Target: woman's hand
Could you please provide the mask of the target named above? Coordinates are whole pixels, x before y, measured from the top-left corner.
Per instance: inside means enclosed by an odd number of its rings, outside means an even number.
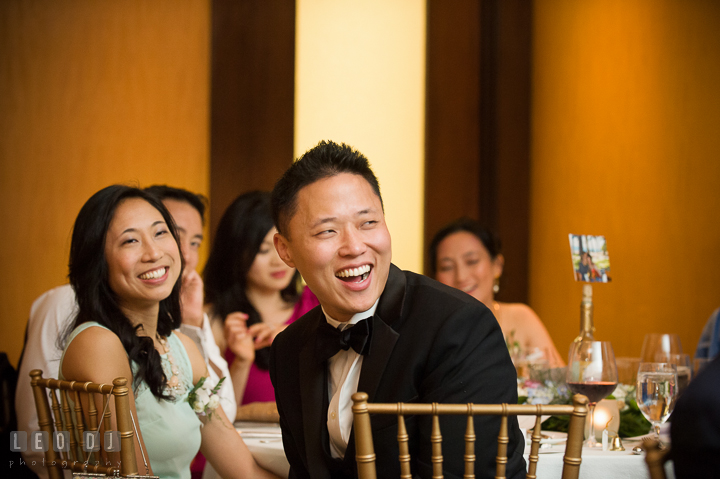
[[[192,270],[183,275],[180,294],[181,311],[183,323],[191,326],[202,327],[203,317],[204,317],[203,304],[204,295],[203,292],[203,283],[201,277],[196,271]]]
[[[229,349],[235,354],[236,358],[243,362],[250,363],[254,362],[255,353],[255,349],[253,337],[250,333],[246,323],[248,318],[247,314],[240,312],[233,312],[226,316],[224,327],[224,335]]]
[[[288,326],[284,324],[274,328],[264,323],[257,323],[252,325],[248,329],[248,334],[254,339],[254,346],[256,350],[269,347],[276,336]]]

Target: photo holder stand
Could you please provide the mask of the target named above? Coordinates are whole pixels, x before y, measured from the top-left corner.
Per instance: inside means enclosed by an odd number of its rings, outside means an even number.
[[[583,282],[583,296],[580,309],[580,332],[573,342],[577,342],[585,340],[593,340],[595,331],[593,315],[593,298],[592,283],[606,283],[611,281],[610,272],[610,262],[605,237],[597,235],[579,235],[569,234],[569,239],[574,278],[576,282]]]

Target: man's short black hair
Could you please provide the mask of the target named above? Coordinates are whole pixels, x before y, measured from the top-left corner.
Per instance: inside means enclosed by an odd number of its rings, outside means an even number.
[[[276,183],[272,192],[271,200],[273,221],[279,233],[288,238],[288,225],[297,208],[297,195],[301,189],[319,180],[345,173],[355,174],[361,176],[368,182],[383,205],[378,180],[370,167],[368,159],[361,153],[348,145],[323,140],[316,146],[304,153],[283,175]]]
[[[201,221],[204,225],[204,215],[207,203],[207,198],[203,195],[194,193],[184,189],[172,187],[165,185],[153,185],[144,189],[144,190],[160,200],[161,201],[168,199],[185,202],[189,204],[198,211],[201,218]]]

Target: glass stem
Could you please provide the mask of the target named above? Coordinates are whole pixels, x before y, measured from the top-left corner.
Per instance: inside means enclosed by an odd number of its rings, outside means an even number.
[[[591,447],[595,446],[596,442],[595,435],[595,428],[594,415],[596,403],[589,403],[590,415],[589,413],[590,421],[590,430],[589,437],[587,441],[587,445]]]

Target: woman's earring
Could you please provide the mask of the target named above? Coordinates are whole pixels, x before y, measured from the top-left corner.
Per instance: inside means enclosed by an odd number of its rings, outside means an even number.
[[[499,284],[499,277],[498,277],[494,279],[493,290],[493,291],[496,295],[498,293],[500,289]]]

